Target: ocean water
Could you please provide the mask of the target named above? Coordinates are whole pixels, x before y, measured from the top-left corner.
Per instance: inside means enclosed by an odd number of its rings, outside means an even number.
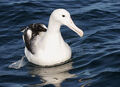
[[[119,82],[120,84],[120,1],[118,0],[73,0],[75,1],[69,0],[63,0],[59,1],[51,0],[40,1],[36,0],[0,0],[0,87],[120,87]],[[50,14],[53,10],[59,8],[63,8],[68,10],[71,14],[72,18],[76,25],[84,31],[84,37],[81,38],[75,33],[65,26],[61,26],[61,30],[64,40],[72,47],[72,56],[71,61],[65,64],[54,67],[46,68],[41,67],[31,64],[26,61],[27,65],[19,69],[15,69],[7,68],[10,64],[20,59],[24,54],[24,44],[22,38],[22,34],[20,31],[22,27],[28,25],[32,23],[42,23],[47,26]]]

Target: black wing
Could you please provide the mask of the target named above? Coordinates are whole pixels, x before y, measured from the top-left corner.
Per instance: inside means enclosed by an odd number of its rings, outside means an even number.
[[[23,36],[23,37],[25,44],[26,48],[33,54],[34,54],[34,52],[32,48],[33,48],[32,41],[39,33],[40,32],[46,32],[47,30],[46,26],[42,24],[38,23],[34,23],[36,24],[31,24],[28,26],[24,28],[23,28],[22,32],[24,33]]]

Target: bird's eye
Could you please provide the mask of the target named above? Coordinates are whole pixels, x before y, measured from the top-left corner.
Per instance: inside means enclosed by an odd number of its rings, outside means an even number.
[[[65,15],[62,15],[62,17],[65,17]]]

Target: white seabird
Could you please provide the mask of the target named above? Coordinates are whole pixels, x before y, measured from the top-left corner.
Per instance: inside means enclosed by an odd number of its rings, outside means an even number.
[[[61,35],[60,29],[61,25],[65,25],[69,27],[69,28],[75,32],[80,36],[82,37],[83,35],[83,31],[76,26],[72,20],[69,12],[64,9],[55,9],[50,16],[48,27],[48,29],[45,25],[37,23],[36,24],[32,24],[24,28],[23,33],[24,31],[23,38],[23,39],[25,43],[25,54],[29,62],[42,66],[51,66],[62,63],[70,59],[71,57],[71,49],[68,44],[64,41],[62,36]]]

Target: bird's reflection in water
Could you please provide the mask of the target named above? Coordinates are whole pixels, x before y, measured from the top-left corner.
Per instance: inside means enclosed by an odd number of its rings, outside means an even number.
[[[52,84],[56,87],[62,87],[60,85],[65,79],[75,77],[75,74],[70,74],[69,71],[70,70],[72,69],[72,62],[70,62],[62,65],[61,65],[53,67],[50,67],[46,68],[40,67],[36,66],[38,67],[32,67],[31,71],[30,69],[30,74],[32,75],[36,75],[40,76],[41,80],[42,78],[43,83],[41,84],[30,85],[33,87],[42,86],[49,84]]]

